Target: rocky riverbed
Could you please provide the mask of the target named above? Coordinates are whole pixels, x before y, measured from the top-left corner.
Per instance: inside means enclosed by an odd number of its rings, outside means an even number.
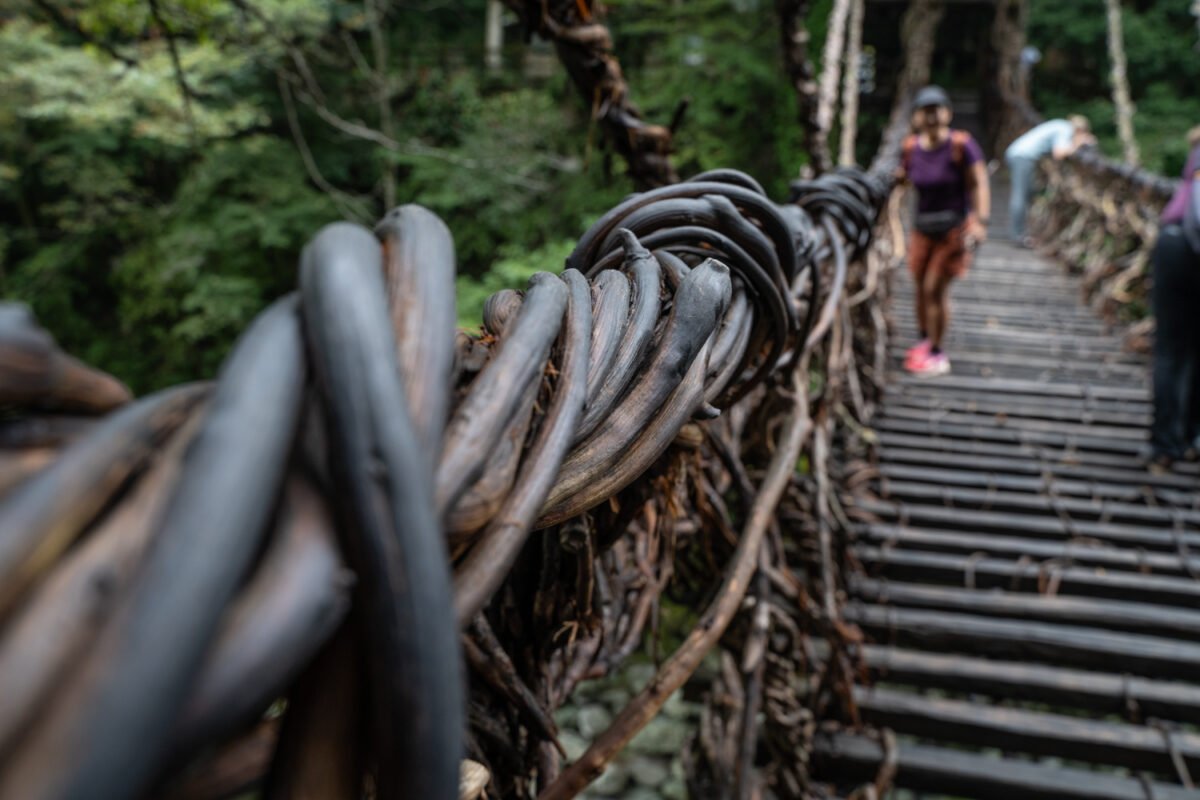
[[[699,705],[683,700],[682,691],[677,691],[667,702],[659,715],[649,723],[581,797],[587,800],[688,800],[680,752],[699,719]],[[595,736],[607,728],[613,717],[654,675],[654,665],[636,662],[615,676],[581,685],[575,693],[575,703],[560,709],[555,716],[560,732],[560,739],[571,761],[578,758]]]

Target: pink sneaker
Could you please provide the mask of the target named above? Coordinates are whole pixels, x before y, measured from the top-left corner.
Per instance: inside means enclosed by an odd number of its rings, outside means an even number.
[[[904,363],[905,368],[911,370],[914,364],[923,359],[927,356],[932,345],[928,339],[922,339],[917,344],[906,351]]]
[[[934,377],[948,374],[950,370],[950,362],[944,353],[936,353],[926,352],[923,356],[913,361],[912,365],[907,365],[908,370],[919,377]]]

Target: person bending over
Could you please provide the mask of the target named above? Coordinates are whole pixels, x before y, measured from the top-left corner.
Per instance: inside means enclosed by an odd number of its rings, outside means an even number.
[[[1048,155],[1058,160],[1068,157],[1081,147],[1095,144],[1095,137],[1091,134],[1088,119],[1080,115],[1074,115],[1066,119],[1056,119],[1039,124],[1013,141],[1004,154],[1009,169],[1011,182],[1010,203],[1010,230],[1013,240],[1023,247],[1031,247],[1026,227],[1026,217],[1033,186],[1034,171],[1039,160]]]

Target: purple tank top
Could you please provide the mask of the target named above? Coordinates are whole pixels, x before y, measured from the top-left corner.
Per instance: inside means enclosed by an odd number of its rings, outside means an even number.
[[[951,138],[932,150],[923,150],[919,144],[912,149],[907,167],[909,179],[917,191],[917,213],[953,210],[965,215],[970,207],[966,177],[970,166],[984,159],[982,150],[973,137],[967,137],[963,151],[962,164],[954,164]]]
[[[1192,177],[1200,165],[1200,145],[1189,154],[1182,176],[1183,180],[1162,212],[1160,221],[1162,225],[1182,223],[1187,208],[1190,201],[1192,188]]]

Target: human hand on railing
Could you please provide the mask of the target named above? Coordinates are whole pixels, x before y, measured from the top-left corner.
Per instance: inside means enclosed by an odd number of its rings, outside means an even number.
[[[979,248],[987,239],[987,226],[979,218],[972,214],[968,218],[964,233],[964,243],[967,249],[973,252]]]

